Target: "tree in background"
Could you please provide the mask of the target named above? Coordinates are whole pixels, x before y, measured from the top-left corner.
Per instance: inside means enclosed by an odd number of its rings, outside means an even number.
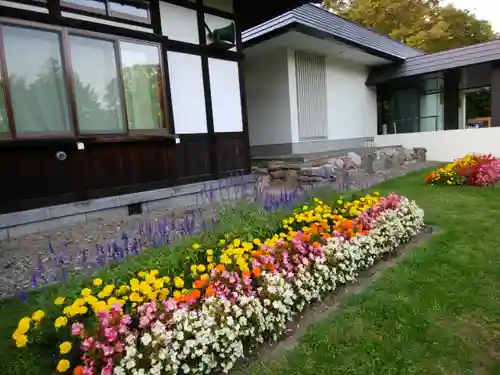
[[[365,26],[387,35],[408,45],[419,49],[425,52],[436,52],[458,47],[470,45],[497,39],[499,35],[494,32],[490,23],[484,20],[478,20],[470,11],[458,9],[451,5],[441,7],[441,0],[325,0],[323,6],[339,15]]]

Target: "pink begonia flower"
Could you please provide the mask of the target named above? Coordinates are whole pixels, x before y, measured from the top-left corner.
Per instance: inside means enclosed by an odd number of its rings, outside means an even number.
[[[81,345],[83,351],[88,351],[95,346],[95,342],[93,337],[88,337],[83,341]]]
[[[115,341],[117,339],[118,333],[115,328],[109,327],[104,329],[104,333],[108,341],[111,342]]]
[[[83,334],[84,330],[84,325],[81,323],[73,323],[71,328],[72,330],[72,335],[77,336],[79,336]]]
[[[114,347],[112,346],[106,345],[102,345],[102,349],[104,354],[104,356],[108,357],[113,355],[114,353]]]

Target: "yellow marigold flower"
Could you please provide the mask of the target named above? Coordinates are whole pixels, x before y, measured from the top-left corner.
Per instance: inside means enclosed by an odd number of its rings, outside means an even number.
[[[239,239],[234,239],[233,244],[235,247],[239,247],[241,244],[241,240]]]
[[[180,289],[184,287],[184,280],[183,280],[179,277],[175,277],[174,280],[174,284],[176,288]]]
[[[136,292],[132,292],[130,295],[130,301],[134,302],[138,302],[142,301],[142,297]]]
[[[164,280],[162,279],[158,279],[154,281],[153,286],[155,289],[159,289],[163,288],[164,284]]]
[[[101,311],[108,311],[109,309],[107,303],[104,301],[98,301],[98,302],[94,304],[93,308],[95,313],[97,313]]]
[[[54,300],[54,304],[60,306],[58,305],[62,305],[65,301],[65,298],[63,297],[59,297]]]
[[[166,277],[163,277],[164,282],[167,284],[169,284],[171,280],[169,276],[164,276]]]
[[[87,288],[85,288],[81,290],[81,294],[83,297],[87,297],[87,296],[91,295],[92,292],[91,289]]]
[[[68,319],[64,316],[60,316],[55,320],[54,325],[56,329],[66,326],[68,322]]]
[[[27,332],[30,328],[31,322],[31,318],[27,317],[25,317],[21,319],[18,324],[18,328],[19,332],[23,334]]]
[[[128,293],[128,292],[130,289],[131,288],[127,285],[123,285],[118,289],[118,293],[122,295]]]
[[[213,254],[213,250],[211,249],[207,249],[206,252],[207,255],[212,256]]]
[[[156,277],[159,273],[159,270],[157,269],[153,269],[155,270],[151,270],[150,274],[152,277]]]
[[[96,297],[92,295],[85,297],[85,301],[90,305],[92,306],[93,305],[98,302],[98,301],[97,297]]]
[[[197,270],[200,272],[204,272],[206,269],[205,265],[201,264],[199,264]]]
[[[63,373],[67,371],[70,367],[70,363],[68,360],[64,359],[63,359],[59,361],[56,368],[58,372]]]
[[[180,297],[182,295],[181,292],[180,293],[177,289],[175,292],[174,290],[173,296],[176,298]]]
[[[26,347],[28,341],[28,337],[26,335],[22,334],[17,336],[16,336],[15,340],[16,342],[16,346],[17,348],[21,348]]]
[[[148,296],[148,299],[152,301],[157,299],[157,293],[153,291],[149,293],[148,292],[147,298]]]
[[[198,243],[194,243],[192,246],[193,249],[199,249],[201,247]]]
[[[213,263],[209,263],[207,267],[208,269],[209,270],[213,270],[211,269],[215,268],[215,264]]]
[[[96,286],[100,286],[102,283],[102,279],[98,278],[97,278],[93,280],[93,285]]]
[[[34,312],[32,316],[33,321],[38,322],[40,322],[45,315],[45,314],[42,310],[38,310]]]
[[[227,242],[223,239],[221,239],[219,242],[220,245],[223,245]]]
[[[69,342],[67,341],[60,344],[59,349],[60,349],[60,353],[64,355],[70,352],[72,348],[72,344]]]

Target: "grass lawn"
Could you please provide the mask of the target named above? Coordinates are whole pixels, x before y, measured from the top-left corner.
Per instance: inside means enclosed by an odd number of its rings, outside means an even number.
[[[253,363],[245,373],[247,375],[368,374],[386,375],[391,374],[500,374],[500,188],[488,189],[453,187],[430,187],[423,184],[425,173],[418,173],[382,184],[380,192],[394,191],[416,200],[426,213],[426,222],[439,226],[442,232],[420,247],[402,263],[389,271],[364,293],[348,298],[339,312],[316,324],[301,338],[296,348],[265,363]]]

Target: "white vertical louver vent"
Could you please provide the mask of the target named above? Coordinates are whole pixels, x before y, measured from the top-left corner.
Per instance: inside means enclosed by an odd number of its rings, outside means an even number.
[[[299,140],[323,139],[327,137],[327,100],[326,77],[326,61],[325,56],[314,55],[297,51],[295,53],[296,76],[297,98],[298,123],[299,127]]]

